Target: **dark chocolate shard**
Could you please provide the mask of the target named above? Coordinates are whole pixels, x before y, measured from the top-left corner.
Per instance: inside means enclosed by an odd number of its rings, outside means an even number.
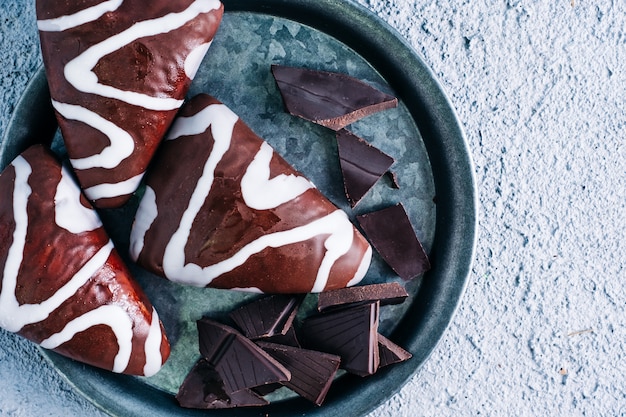
[[[302,347],[298,339],[293,323],[289,328],[284,335],[280,334],[269,337],[262,339],[262,340],[267,342],[281,344],[296,347]]]
[[[251,341],[232,328],[207,318],[201,318],[197,323],[199,334],[201,354],[219,373],[224,382],[225,389],[228,394],[244,389],[277,382],[282,382],[290,379],[290,372]]]
[[[217,370],[205,359],[200,359],[186,377],[176,396],[177,401],[182,407],[200,409],[217,409],[241,407],[260,406],[267,405],[268,401],[264,399],[252,391],[247,389],[242,390],[230,393],[226,392],[222,378]]]
[[[303,298],[302,296],[281,295],[271,295],[254,301],[244,305],[231,312],[230,316],[237,325],[242,331],[245,336],[251,339],[256,339],[286,334],[293,322]]]
[[[430,262],[423,248],[416,235],[412,225],[403,206],[399,204],[374,212],[358,215],[357,220],[364,231],[369,241],[391,268],[404,280],[410,280],[430,269]]]
[[[395,189],[400,189],[400,186],[398,176],[396,172],[394,171],[387,171],[386,174],[389,179],[391,183],[391,187]]]
[[[397,107],[397,99],[353,77],[341,73],[321,71],[276,65],[272,65],[272,72],[284,102],[287,111],[291,114],[321,125],[336,131],[362,118],[382,110]]]
[[[363,139],[344,129],[336,133],[337,141],[338,151],[343,178],[346,196],[352,207],[355,207],[380,178],[385,174],[394,162],[394,159],[368,143]]]
[[[378,339],[380,362],[379,367],[382,367],[401,362],[405,361],[411,358],[412,354],[401,347],[380,334],[379,333]]]
[[[323,311],[327,309],[347,304],[374,301],[379,300],[381,305],[394,304],[400,304],[409,296],[404,287],[398,283],[393,282],[391,283],[385,283],[351,287],[342,289],[327,291],[320,293],[318,297],[318,311]]]
[[[342,358],[340,368],[360,376],[366,376],[375,373],[379,365],[378,331],[379,313],[379,301],[361,304],[314,315],[305,320],[302,327],[302,333],[304,337],[305,347],[311,349],[338,355]]]
[[[337,372],[341,359],[339,356],[322,352],[265,342],[257,342],[259,346],[282,364],[291,372],[291,379],[283,384],[304,398],[312,402],[318,406],[322,404]]]

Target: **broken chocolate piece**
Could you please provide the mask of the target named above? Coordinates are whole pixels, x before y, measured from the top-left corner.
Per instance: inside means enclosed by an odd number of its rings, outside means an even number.
[[[270,403],[258,395],[251,390],[245,389],[227,394],[222,378],[215,368],[212,367],[206,359],[200,359],[186,377],[177,394],[176,399],[182,407],[200,409],[217,409],[256,406],[262,406]]]
[[[272,383],[290,380],[290,374],[288,370],[251,341],[232,328],[207,318],[203,318],[197,321],[200,344],[200,351],[203,357],[218,371],[224,382],[225,389],[228,394],[244,389]]]
[[[279,334],[269,337],[263,339],[263,341],[273,343],[281,344],[296,347],[301,347],[293,324],[287,329],[284,335]]]
[[[231,312],[230,316],[242,331],[245,336],[253,340],[256,339],[270,337],[277,335],[285,335],[291,326],[296,315],[303,297],[286,295],[271,295],[246,304]]]
[[[369,266],[372,252],[371,247],[350,221],[346,213],[334,205],[308,180],[291,166],[223,104],[206,94],[200,94],[189,100],[182,108],[146,177],[145,193],[137,211],[130,238],[131,257],[151,272],[173,281],[190,285],[288,294],[316,292],[353,285],[363,278]]]
[[[356,216],[358,221],[371,243],[393,270],[404,280],[410,280],[430,269],[430,263],[426,254],[414,231],[413,227],[403,206],[399,204],[378,211]]]
[[[353,77],[341,73],[310,70],[309,69],[272,65],[271,69],[281,94],[287,111],[291,114],[321,125],[336,131],[362,118],[382,110],[397,107],[397,99]]]
[[[358,286],[324,292],[319,294],[318,299],[318,311],[322,311],[329,308],[340,306],[347,304],[379,300],[381,305],[394,304],[401,304],[408,296],[406,290],[399,283],[391,282],[393,283],[369,284],[371,285]]]
[[[400,189],[400,186],[398,176],[396,172],[394,171],[387,171],[386,176],[390,179],[392,188],[396,189]]]
[[[324,400],[339,366],[341,359],[339,356],[322,352],[265,342],[256,342],[259,346],[286,367],[291,373],[291,380],[282,383],[287,387],[291,389],[298,394],[319,406]]]
[[[380,362],[379,367],[382,367],[401,362],[405,361],[411,358],[412,354],[401,347],[380,334],[379,333],[378,339]]]
[[[345,192],[349,202],[353,208],[358,204],[365,195],[374,185],[388,170],[394,162],[394,159],[368,143],[363,139],[344,129],[336,133],[340,163],[343,176]]]
[[[302,329],[306,348],[334,354],[341,356],[341,368],[357,375],[364,376],[375,373],[379,365],[378,331],[379,313],[379,301],[334,310],[309,317],[304,321]]]

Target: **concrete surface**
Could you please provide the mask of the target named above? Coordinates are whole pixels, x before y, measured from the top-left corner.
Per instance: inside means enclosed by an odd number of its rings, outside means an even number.
[[[619,0],[416,0],[359,0],[398,30],[430,66],[448,94],[463,123],[474,161],[479,195],[479,239],[471,280],[457,315],[434,354],[413,380],[370,416],[626,416],[626,246],[626,148],[623,143],[626,120],[626,2]],[[96,416],[102,413],[75,393],[47,365],[31,362],[40,357],[32,344],[0,330],[0,416]],[[14,105],[40,61],[33,2],[0,2],[0,132],[4,131]]]

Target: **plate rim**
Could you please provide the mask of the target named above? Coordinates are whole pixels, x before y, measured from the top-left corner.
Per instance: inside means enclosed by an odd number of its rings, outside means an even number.
[[[419,370],[430,356],[448,328],[458,308],[468,283],[477,240],[477,199],[473,164],[463,129],[448,97],[432,72],[399,33],[371,11],[352,0],[263,0],[224,0],[226,13],[245,12],[265,14],[293,20],[328,34],[352,49],[377,70],[406,105],[420,132],[430,159],[437,199],[435,233],[431,254],[433,269],[425,274],[420,290],[392,337],[414,354],[411,360],[393,367],[393,372],[383,369],[363,383],[350,383],[361,379],[349,375],[340,390],[333,387],[323,407],[315,408],[301,399],[289,400],[290,408],[285,414],[278,403],[259,409],[272,415],[290,415],[296,410],[306,416],[367,414],[401,389]],[[147,385],[136,401],[111,403],[110,393],[134,388],[136,379],[77,364],[53,352],[40,349],[43,355],[74,389],[105,412],[119,416],[134,415],[133,411],[146,411],[144,400],[151,400],[160,412],[161,407],[176,407],[177,415],[198,415],[198,411],[179,408],[172,396]],[[35,102],[42,108],[37,115],[29,114],[28,118],[51,116],[53,107],[42,106],[40,100],[50,100],[45,74],[41,66],[34,74],[16,105],[0,144],[0,166],[6,165],[16,149],[7,150],[7,137],[20,127],[19,122]],[[27,135],[27,144],[46,136],[45,123],[41,123],[31,131],[19,133]],[[259,415],[258,409],[235,409],[238,416]],[[438,295],[435,300],[445,300],[443,305],[428,298],[434,294]],[[84,372],[90,373],[91,381],[79,376]],[[403,330],[408,324],[412,328],[410,332]],[[411,321],[418,317],[417,327]],[[223,410],[224,416],[233,410]]]

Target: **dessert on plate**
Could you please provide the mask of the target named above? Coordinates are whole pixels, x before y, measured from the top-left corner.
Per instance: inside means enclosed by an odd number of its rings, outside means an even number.
[[[217,0],[155,0],[147,4],[140,0],[77,1],[56,2],[39,0],[36,4],[37,19],[42,53],[52,101],[70,160],[85,194],[97,208],[118,207],[125,203],[137,188],[149,162],[180,106],[200,64],[211,43],[221,21],[224,6]]]
[[[345,213],[327,200],[311,182],[294,169],[265,142],[250,130],[231,110],[211,96],[203,94],[191,99],[181,110],[147,173],[145,193],[138,208],[130,239],[131,256],[144,268],[173,281],[202,287],[206,286],[269,293],[298,293],[317,292],[354,285],[362,279],[369,266],[372,252],[368,243],[352,224]]]
[[[82,194],[69,169],[61,165],[53,155],[41,145],[34,145],[16,158],[0,175],[0,327],[18,334],[42,346],[79,361],[118,373],[150,376],[157,372],[169,356],[170,347],[157,313],[129,272],[110,240],[96,212]]]

